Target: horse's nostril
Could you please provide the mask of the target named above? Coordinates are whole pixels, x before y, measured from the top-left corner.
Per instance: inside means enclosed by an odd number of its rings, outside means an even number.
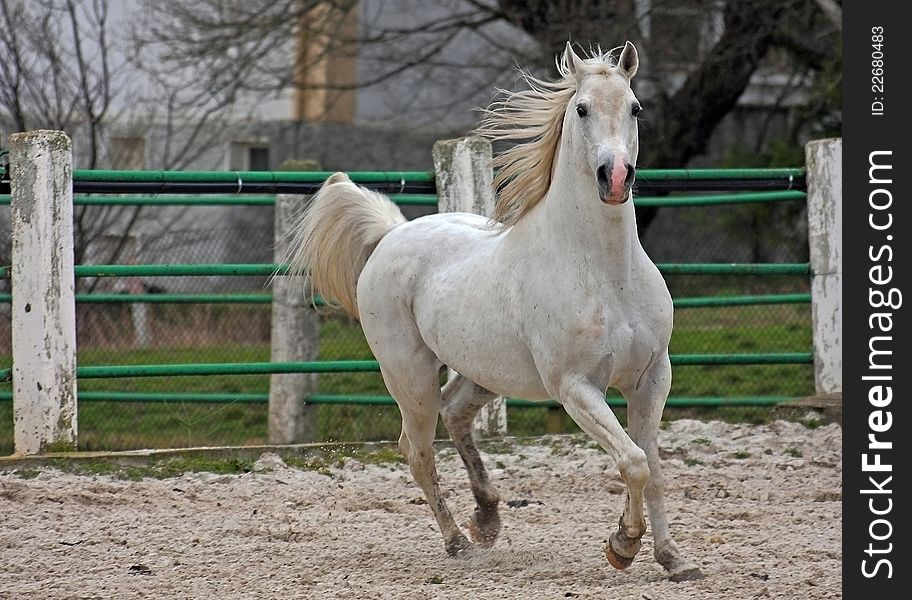
[[[608,171],[605,164],[598,166],[596,173],[597,181],[601,184],[607,184],[609,181]]]
[[[624,181],[626,187],[630,187],[633,183],[636,173],[636,169],[632,164],[626,164],[627,170],[627,174]]]

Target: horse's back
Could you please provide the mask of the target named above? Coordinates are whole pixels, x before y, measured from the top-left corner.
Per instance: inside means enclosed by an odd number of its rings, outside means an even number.
[[[488,218],[468,213],[446,213],[425,216],[405,223],[391,230],[378,244],[365,265],[358,282],[359,307],[363,304],[374,304],[384,298],[388,301],[390,296],[414,301],[415,294],[432,283],[432,279],[446,273],[473,267],[477,261],[490,254],[497,240],[496,232],[489,224]]]

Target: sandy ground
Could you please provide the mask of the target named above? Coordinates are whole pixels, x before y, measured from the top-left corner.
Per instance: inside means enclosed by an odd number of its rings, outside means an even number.
[[[403,465],[349,462],[324,474],[261,460],[272,468],[240,475],[192,473],[176,478],[127,481],[104,476],[75,476],[48,468],[29,480],[14,472],[0,472],[0,598],[473,598],[622,598],[664,600],[683,598],[753,598],[818,599],[841,598],[841,431],[835,424],[813,429],[783,420],[763,427],[679,420],[661,433],[670,520],[678,542],[704,571],[705,580],[672,584],[652,557],[651,532],[633,566],[618,573],[606,563],[601,549],[619,517],[625,494],[611,460],[584,437],[550,438],[514,446],[509,453],[491,451],[483,453],[504,501],[527,501],[523,507],[502,507],[503,532],[495,547],[464,558],[447,558],[430,512]],[[464,524],[473,506],[462,466],[451,448],[438,455],[442,483],[458,521]]]

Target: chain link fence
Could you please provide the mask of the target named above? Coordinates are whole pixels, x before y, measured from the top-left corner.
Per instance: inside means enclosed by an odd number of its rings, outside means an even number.
[[[269,375],[80,379],[79,444],[83,450],[258,444],[266,442]],[[255,362],[270,361],[270,303],[173,304],[80,302],[77,306],[78,365]],[[642,239],[654,262],[791,262],[807,260],[807,239],[800,206],[662,209]],[[763,305],[676,309],[672,354],[790,352],[812,351],[810,304]],[[124,263],[272,263],[272,228],[261,217],[248,222],[261,225],[172,230],[155,236],[134,236],[121,253]],[[814,393],[812,365],[743,365],[735,366],[675,366],[671,398],[706,397],[800,397]],[[269,293],[268,282],[262,277],[173,277],[80,280],[84,292],[128,294]],[[355,441],[399,438],[399,415],[396,406],[318,405],[318,441]],[[674,299],[701,296],[810,292],[808,278],[745,276],[666,276]],[[322,315],[319,360],[372,359],[358,323],[338,315]],[[507,424],[513,436],[577,430],[560,408],[510,407]],[[319,374],[319,393],[387,395],[379,373]],[[716,418],[756,422],[769,418],[770,408],[741,406],[714,408],[667,408],[666,417]],[[0,385],[0,454],[12,452],[12,413],[9,382]],[[90,393],[106,391],[177,394],[166,402],[93,401]],[[10,303],[0,301],[0,368],[10,366]],[[217,403],[197,402],[180,394],[215,393],[246,394],[240,399]],[[85,263],[103,261],[105,244],[122,244],[122,239],[100,240],[94,252],[86,251]],[[8,241],[0,235],[0,263],[9,264]],[[8,281],[0,281],[0,293],[9,293]],[[624,409],[616,409],[623,422]]]

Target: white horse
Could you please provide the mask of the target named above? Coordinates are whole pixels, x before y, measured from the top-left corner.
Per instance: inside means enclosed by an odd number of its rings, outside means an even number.
[[[676,581],[701,576],[697,566],[685,558],[672,538],[665,513],[657,441],[659,423],[671,381],[668,345],[672,327],[672,302],[664,280],[638,241],[631,191],[638,151],[637,114],[641,108],[629,84],[639,65],[636,49],[627,41],[615,64],[609,51],[582,60],[568,44],[558,63],[561,79],[550,83],[522,73],[531,89],[510,94],[487,110],[478,132],[496,140],[525,140],[495,159],[500,196],[495,220],[464,213],[437,214],[406,222],[398,208],[384,196],[357,186],[339,172],[326,181],[297,225],[289,257],[290,273],[309,276],[314,290],[360,320],[387,387],[401,409],[402,431],[398,444],[439,525],[448,554],[455,555],[472,547],[453,519],[439,488],[432,444],[439,413],[467,469],[477,506],[468,528],[474,541],[483,547],[493,544],[499,532],[498,493],[490,482],[472,436],[471,421],[480,408],[497,395],[534,399],[557,398],[570,416],[614,458],[628,491],[620,523],[604,551],[610,564],[621,570],[632,563],[645,530],[644,496],[652,526],[656,558]],[[629,437],[605,401],[606,388],[617,388],[628,402]],[[440,374],[444,365],[459,373],[440,389]]]

